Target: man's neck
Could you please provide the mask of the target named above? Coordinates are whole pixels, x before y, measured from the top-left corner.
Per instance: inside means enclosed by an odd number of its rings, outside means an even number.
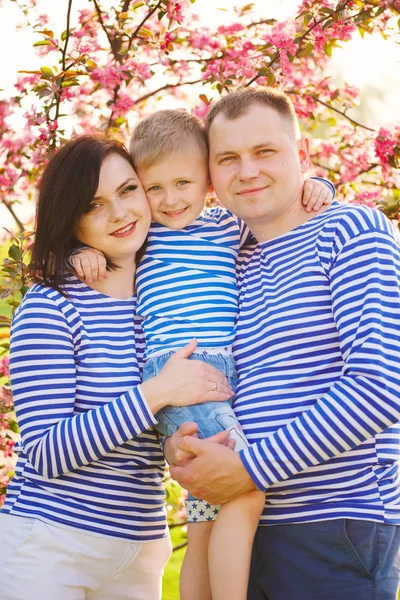
[[[265,242],[274,239],[291,231],[318,215],[323,213],[330,205],[323,205],[321,209],[317,212],[307,212],[299,199],[286,213],[273,218],[270,216],[263,219],[258,219],[251,223],[247,223],[252,233],[258,242]]]

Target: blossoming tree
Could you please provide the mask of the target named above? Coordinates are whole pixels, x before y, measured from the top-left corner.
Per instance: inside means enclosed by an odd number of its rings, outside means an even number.
[[[254,12],[252,3],[236,8],[234,21],[218,27],[201,24],[195,14],[195,0],[115,0],[111,9],[99,0],[81,0],[78,22],[71,20],[72,0],[64,0],[65,24],[63,31],[51,31],[49,17],[38,12],[37,0],[12,0],[21,9],[26,25],[37,33],[35,47],[41,59],[41,68],[19,72],[14,96],[0,98],[0,201],[13,217],[15,224],[9,255],[3,264],[4,286],[1,297],[14,308],[28,286],[27,263],[31,233],[26,231],[18,209],[20,200],[31,196],[49,153],[71,135],[102,131],[107,135],[126,140],[135,119],[156,109],[160,98],[172,98],[177,106],[185,106],[203,118],[213,101],[238,87],[275,85],[290,94],[305,131],[312,136],[312,158],[315,171],[333,181],[340,197],[347,201],[378,205],[390,218],[398,219],[400,207],[399,175],[400,157],[400,128],[396,126],[373,129],[353,119],[352,112],[358,101],[358,90],[348,85],[338,88],[325,74],[333,49],[356,35],[369,35],[379,31],[384,37],[394,35],[399,25],[400,0],[301,0],[296,17],[280,23],[266,14],[262,19]],[[12,471],[10,460],[16,429],[12,408],[7,357],[3,356],[0,363],[0,386],[3,382],[0,400],[0,504]],[[6,353],[9,316],[0,318],[0,344]],[[175,487],[171,492],[171,505],[179,506],[178,496]],[[13,126],[17,114],[25,125],[17,129]]]

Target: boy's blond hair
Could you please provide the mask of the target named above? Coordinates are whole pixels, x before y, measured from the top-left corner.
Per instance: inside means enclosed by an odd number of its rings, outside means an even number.
[[[222,115],[229,120],[233,120],[244,115],[252,106],[257,105],[266,106],[274,110],[288,123],[290,132],[296,139],[300,139],[300,130],[296,114],[291,99],[283,92],[274,88],[241,88],[225,96],[212,106],[205,119],[205,130],[208,137],[212,123],[218,115]]]
[[[141,121],[134,129],[130,142],[129,150],[134,162],[135,168],[143,167],[147,168],[162,160],[173,153],[180,152],[190,152],[197,147],[204,155],[204,160],[208,161],[208,152],[205,131],[202,122],[194,115],[182,109],[176,110],[162,110],[154,113]]]

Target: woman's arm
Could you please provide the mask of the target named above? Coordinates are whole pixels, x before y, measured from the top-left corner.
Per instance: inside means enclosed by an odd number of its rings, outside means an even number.
[[[10,368],[13,397],[24,450],[36,471],[46,479],[51,479],[96,461],[156,423],[155,413],[168,403],[177,405],[192,404],[207,400],[227,400],[231,394],[225,379],[219,371],[198,361],[185,361],[185,349],[177,353],[158,377],[143,384],[134,386],[121,395],[99,407],[76,414],[75,401],[78,390],[74,348],[79,342],[80,330],[77,314],[70,305],[64,312],[55,300],[41,293],[33,292],[28,294],[15,316],[11,333],[11,345]],[[188,349],[186,353],[190,354],[196,345]]]

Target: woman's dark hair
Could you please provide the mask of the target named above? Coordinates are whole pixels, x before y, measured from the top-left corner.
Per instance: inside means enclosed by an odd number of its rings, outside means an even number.
[[[105,159],[112,154],[117,154],[133,165],[131,157],[124,145],[118,142],[94,136],[82,136],[64,144],[51,158],[44,172],[40,183],[36,217],[36,233],[32,253],[32,273],[34,278],[63,293],[62,287],[67,275],[67,262],[71,251],[80,245],[74,234],[81,216],[86,212],[97,191],[101,167]],[[138,251],[136,258],[140,260],[145,247]],[[116,267],[107,258],[107,266],[112,269]]]

